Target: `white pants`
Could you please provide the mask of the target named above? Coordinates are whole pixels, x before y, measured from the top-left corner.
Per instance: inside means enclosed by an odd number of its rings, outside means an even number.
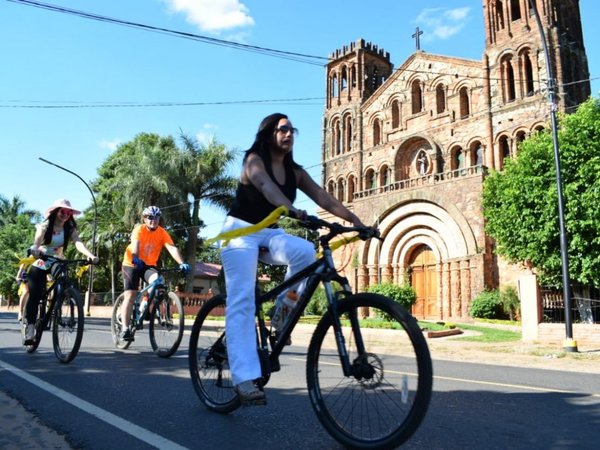
[[[259,255],[259,247],[266,247],[269,251],[267,255],[261,255],[261,261],[271,264],[288,265],[286,279],[315,261],[316,251],[313,244],[306,240],[286,233],[281,229],[266,228],[256,233],[231,240],[221,253],[227,290],[226,325],[227,347],[230,368],[234,384],[256,379],[262,375],[257,350],[255,327],[255,291],[257,266]],[[227,216],[222,232],[252,225],[239,219]],[[304,286],[298,286],[296,290],[301,290]]]

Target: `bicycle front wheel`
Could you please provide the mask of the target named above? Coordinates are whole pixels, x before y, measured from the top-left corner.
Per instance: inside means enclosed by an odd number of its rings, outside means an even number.
[[[127,349],[131,345],[131,341],[126,341],[122,339],[123,324],[121,310],[124,299],[124,294],[120,294],[115,301],[112,312],[111,319],[111,333],[113,342],[115,346],[120,349]]]
[[[425,415],[430,401],[432,386],[432,365],[428,346],[416,321],[402,306],[387,297],[371,293],[354,295],[337,302],[338,315],[342,323],[342,332],[349,358],[351,374],[344,375],[338,350],[331,314],[327,313],[317,325],[308,350],[306,371],[309,394],[314,410],[326,430],[337,440],[348,447],[371,449],[396,447],[403,443],[417,430]]]
[[[176,352],[183,336],[185,321],[185,316],[182,303],[178,296],[172,292],[165,293],[158,300],[155,304],[150,316],[149,329],[150,342],[154,352],[161,357],[168,358]]]
[[[225,325],[226,296],[219,295],[209,300],[199,311],[192,328],[189,345],[188,357],[190,374],[195,392],[208,409],[221,413],[229,413],[241,406],[240,401],[235,391],[230,371],[226,346]]]
[[[75,288],[67,288],[57,300],[54,309],[54,314],[52,326],[52,331],[54,352],[59,361],[64,363],[68,363],[73,360],[76,356],[80,347],[84,330],[84,309],[80,294]]]

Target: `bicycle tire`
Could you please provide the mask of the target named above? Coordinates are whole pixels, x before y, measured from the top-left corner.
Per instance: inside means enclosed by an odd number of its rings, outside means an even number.
[[[52,319],[52,327],[53,345],[55,356],[63,363],[69,363],[75,358],[79,350],[82,340],[84,329],[84,308],[80,293],[74,288],[70,287],[65,290],[57,300],[54,307],[54,315]]]
[[[226,345],[225,332],[225,316],[226,296],[217,294],[201,307],[194,322],[191,332],[189,344],[188,357],[190,374],[195,392],[206,407],[210,410],[224,414],[232,412],[242,405],[235,391],[229,368]]]
[[[111,333],[113,342],[116,348],[123,349],[127,349],[131,345],[131,341],[124,341],[121,337],[123,328],[123,324],[121,314],[121,307],[124,299],[124,295],[122,292],[117,298],[114,303],[112,312],[111,317]]]
[[[173,355],[177,350],[181,342],[183,336],[185,324],[185,318],[184,309],[181,301],[177,295],[173,292],[168,292],[160,298],[150,314],[149,331],[150,342],[153,350],[159,357],[167,358]]]
[[[394,448],[407,440],[417,430],[426,414],[431,396],[433,372],[429,350],[425,339],[415,319],[401,305],[386,297],[371,293],[351,295],[337,303],[338,314],[343,324],[343,333],[350,362],[354,369],[354,375],[344,377],[333,330],[331,313],[325,314],[316,327],[308,349],[306,372],[309,395],[313,407],[320,421],[333,438],[348,447],[367,449]],[[386,317],[387,319],[375,319],[380,325],[389,324],[389,329],[367,328],[365,323],[359,324],[365,351],[361,356],[357,354],[355,334],[349,324],[349,318],[355,315],[360,318],[368,307],[369,317]]]

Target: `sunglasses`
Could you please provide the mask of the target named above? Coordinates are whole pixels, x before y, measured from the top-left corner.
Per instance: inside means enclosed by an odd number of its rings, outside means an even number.
[[[287,125],[283,125],[275,129],[275,131],[280,132],[284,134],[290,133],[293,135],[297,134],[298,133],[298,129],[295,128]]]
[[[59,211],[61,214],[66,215],[72,215],[72,210],[65,208],[61,208]]]
[[[157,215],[150,215],[148,216],[144,216],[145,219],[152,220],[157,220],[161,217]]]

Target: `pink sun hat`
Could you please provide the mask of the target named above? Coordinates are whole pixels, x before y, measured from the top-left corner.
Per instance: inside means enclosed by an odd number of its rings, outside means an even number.
[[[81,211],[74,209],[71,205],[70,201],[66,199],[58,199],[47,209],[44,216],[45,216],[46,220],[54,210],[57,209],[61,208],[70,209],[73,213],[73,215],[76,215],[81,214]]]

